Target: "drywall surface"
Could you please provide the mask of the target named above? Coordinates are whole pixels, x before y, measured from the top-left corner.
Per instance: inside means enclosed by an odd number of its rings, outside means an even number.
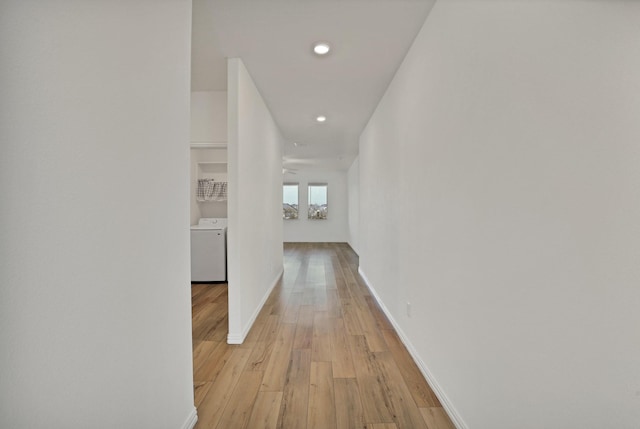
[[[188,428],[195,422],[192,375],[188,208],[189,170],[189,67],[191,2],[182,0],[119,2],[100,0],[88,2],[62,1],[4,1],[0,18],[0,47],[3,57],[1,93],[0,206],[0,428]]]
[[[229,59],[228,64],[229,135],[228,152],[229,192],[228,207],[228,269],[229,291],[229,343],[242,343],[269,292],[283,271],[283,262],[281,206],[282,196],[282,138],[280,132],[246,68],[240,59]]]
[[[347,242],[348,236],[348,216],[347,177],[345,171],[335,170],[304,170],[300,169],[294,174],[288,173],[283,176],[282,182],[299,183],[299,220],[282,220],[283,226],[283,236],[285,242]],[[328,211],[327,220],[308,219],[308,185],[315,183],[327,184]]]
[[[209,144],[214,143],[219,144],[223,144],[227,142],[227,91],[195,91],[191,93],[191,120],[190,137],[191,143],[198,144]]]
[[[359,197],[359,177],[360,173],[359,168],[359,158],[356,158],[350,167],[347,173],[348,214],[348,243],[355,252],[358,253],[359,243],[359,208],[360,204]]]
[[[601,428],[636,429],[640,421],[640,286],[640,120],[640,3],[619,1],[438,1],[360,139],[360,267],[442,393],[460,426],[476,429],[548,428]],[[412,302],[412,316],[407,315],[406,302]]]

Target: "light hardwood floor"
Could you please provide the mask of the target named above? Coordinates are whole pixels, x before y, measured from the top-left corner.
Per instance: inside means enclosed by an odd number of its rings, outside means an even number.
[[[192,300],[195,401],[199,418],[196,429],[260,429],[264,428],[311,429],[455,429],[435,396],[357,272],[357,255],[345,244],[322,243],[284,244],[285,269],[282,281],[275,287],[243,345],[226,345],[227,324],[227,284],[198,284],[192,286]]]

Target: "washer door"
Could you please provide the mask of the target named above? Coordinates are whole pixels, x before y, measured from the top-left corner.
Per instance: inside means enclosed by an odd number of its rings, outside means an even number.
[[[226,281],[226,256],[225,235],[224,230],[216,229],[200,229],[191,231],[191,282],[205,282]]]

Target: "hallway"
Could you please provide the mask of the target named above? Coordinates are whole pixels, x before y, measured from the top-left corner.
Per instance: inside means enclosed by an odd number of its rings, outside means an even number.
[[[198,412],[197,429],[257,428],[326,429],[336,428],[397,429],[450,429],[454,427],[398,337],[357,273],[357,256],[347,244],[321,243],[286,243],[284,249],[284,276],[271,294],[243,345],[226,345],[227,323],[227,284],[197,284],[192,286],[192,300],[195,401]]]

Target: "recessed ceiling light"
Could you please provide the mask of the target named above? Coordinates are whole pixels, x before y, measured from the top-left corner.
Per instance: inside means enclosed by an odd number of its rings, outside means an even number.
[[[317,122],[321,122],[319,123],[325,122],[327,118],[326,117],[321,115],[316,118]]]
[[[330,51],[330,47],[328,43],[324,42],[319,42],[314,45],[313,50],[317,55],[325,55]]]

